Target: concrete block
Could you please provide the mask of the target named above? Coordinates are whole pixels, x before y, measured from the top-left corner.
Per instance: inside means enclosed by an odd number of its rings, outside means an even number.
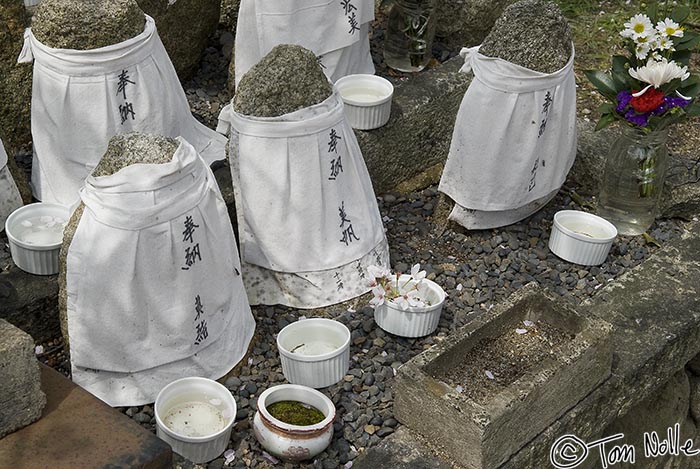
[[[0,318],[0,438],[39,419],[47,399],[41,389],[39,371],[39,364],[35,356],[33,339],[28,335]]]
[[[639,266],[608,285],[592,300],[581,308],[582,314],[594,313],[613,325],[614,358],[611,377],[603,384],[531,441],[528,446],[509,459],[500,469],[513,469],[551,467],[549,456],[553,443],[563,435],[572,434],[587,442],[592,442],[601,436],[606,428],[620,418],[632,413],[639,403],[657,394],[659,389],[700,352],[700,226],[696,225],[681,238],[670,242]],[[589,457],[597,468],[601,466],[596,451],[592,451]],[[697,465],[697,458],[680,458],[691,464]],[[636,450],[643,455],[643,447]]]
[[[512,296],[485,315],[468,324],[444,341],[419,355],[400,368],[396,377],[394,412],[398,420],[438,444],[462,466],[475,469],[498,467],[569,409],[574,406],[609,377],[612,358],[610,336],[611,326],[604,321],[590,317],[583,317],[572,309],[549,297],[533,286],[528,286]],[[443,381],[450,370],[464,363],[464,357],[485,342],[522,327],[524,320],[541,321],[557,328],[566,333],[561,343],[554,345],[550,356],[534,364],[514,381],[478,400],[468,397]]]
[[[49,468],[53,469],[110,468],[172,469],[172,451],[169,445],[119,411],[110,407],[51,368],[41,365],[41,383],[47,397],[47,403],[41,419],[33,424],[0,440],[0,468],[24,469]]]

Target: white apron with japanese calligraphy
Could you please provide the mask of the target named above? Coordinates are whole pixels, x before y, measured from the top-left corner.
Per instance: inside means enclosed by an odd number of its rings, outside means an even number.
[[[225,204],[208,165],[183,138],[170,163],[158,165],[134,164],[110,176],[88,178],[80,193],[85,208],[67,254],[66,265],[67,317],[73,377],[75,382],[113,406],[138,405],[154,401],[159,389],[173,380],[188,376],[201,376],[217,379],[227,373],[245,354],[255,326],[241,278],[235,238]]]
[[[50,48],[39,42],[28,28],[25,33],[25,43],[18,62],[34,62],[31,118],[34,152],[32,179],[34,194],[39,200],[70,205],[77,201],[79,188],[105,152],[109,139],[116,134],[134,131],[160,134],[172,137],[182,136],[191,143],[208,163],[225,158],[226,139],[198,122],[192,115],[186,97],[176,73],[157,32],[154,20],[147,16],[144,32],[134,38],[115,45],[84,51]]]
[[[241,0],[236,32],[235,49],[235,81],[236,87],[244,74],[276,46],[282,44],[297,44],[315,53],[326,75],[333,82],[346,75],[358,73],[374,74],[374,67],[369,48],[369,24],[374,18],[374,0],[295,0],[275,1]]]
[[[16,209],[22,206],[22,200],[17,187],[7,165],[8,156],[0,139],[0,232],[4,231],[5,221],[10,214]]]
[[[245,283],[252,304],[284,304],[300,308],[315,308],[349,299],[370,290],[364,273],[369,265],[388,266],[388,248],[373,188],[356,138],[344,115],[342,101],[336,89],[332,96],[320,104],[276,118],[258,118],[240,115],[227,107],[221,117],[221,130],[226,131],[224,121],[230,118],[231,128],[230,156],[237,211]]]
[[[548,202],[556,193],[565,180],[576,154],[576,95],[573,69],[574,53],[564,68],[552,74],[536,72],[498,58],[492,58],[479,54],[477,47],[462,50],[465,62],[462,72],[473,71],[474,77],[463,99],[457,117],[449,154],[438,189],[453,199],[457,204],[450,218],[469,228],[476,229],[507,225],[528,216]]]

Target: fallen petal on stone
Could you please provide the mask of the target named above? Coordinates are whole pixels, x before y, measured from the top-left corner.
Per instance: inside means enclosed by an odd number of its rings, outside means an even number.
[[[491,371],[487,370],[485,372],[486,377],[491,380],[495,380],[495,377]]]

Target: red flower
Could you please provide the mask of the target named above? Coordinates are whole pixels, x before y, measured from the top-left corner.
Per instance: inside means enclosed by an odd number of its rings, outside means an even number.
[[[656,89],[650,87],[645,93],[637,97],[632,97],[630,104],[635,111],[641,114],[653,111],[663,104],[664,100],[664,93]],[[636,89],[633,93],[637,93]]]

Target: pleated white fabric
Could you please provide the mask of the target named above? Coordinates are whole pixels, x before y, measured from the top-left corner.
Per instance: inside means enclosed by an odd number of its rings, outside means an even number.
[[[78,191],[88,175],[97,164],[106,150],[109,139],[116,134],[137,131],[175,137],[182,136],[191,143],[208,163],[225,158],[226,139],[197,121],[192,115],[186,97],[173,66],[158,35],[154,20],[147,16],[144,32],[134,38],[115,45],[84,51],[50,48],[39,42],[28,28],[25,33],[24,47],[18,61],[24,63],[34,62],[31,120],[34,149],[32,181],[35,198],[44,201],[71,205],[78,200]]]
[[[245,353],[255,326],[241,278],[235,238],[225,204],[209,167],[192,146],[180,137],[180,145],[170,163],[158,165],[134,164],[110,176],[89,177],[80,193],[85,209],[68,251],[66,263],[67,317],[74,381],[112,406],[138,405],[154,401],[161,388],[174,379],[187,376],[201,376],[217,379],[232,369]]]
[[[312,51],[317,56],[326,76],[333,82],[346,75],[360,73],[374,74],[374,67],[369,48],[369,24],[374,18],[374,0],[286,0],[282,2],[247,0],[241,0],[236,32],[235,47],[235,82],[237,87],[244,74],[279,44],[298,44]]]
[[[23,205],[21,197],[15,182],[7,166],[8,157],[1,139],[0,139],[0,233],[4,230],[6,219],[12,212]]]
[[[457,202],[451,218],[468,228],[477,229],[507,225],[528,216],[548,202],[562,185],[573,163],[576,152],[576,124],[575,120],[576,96],[573,68],[574,53],[565,67],[551,75],[537,72],[497,58],[490,58],[478,53],[478,47],[461,50],[466,63],[461,71],[474,73],[474,78],[462,101],[457,118],[447,161],[438,189]]]
[[[229,152],[237,211],[245,283],[252,304],[284,304],[300,308],[314,308],[336,303],[355,297],[370,290],[364,273],[369,265],[388,266],[388,247],[376,199],[367,170],[354,134],[343,113],[343,101],[335,89],[333,95],[320,104],[275,118],[255,118],[238,114],[229,107],[222,112],[220,130],[226,133],[231,123],[231,144]]]

